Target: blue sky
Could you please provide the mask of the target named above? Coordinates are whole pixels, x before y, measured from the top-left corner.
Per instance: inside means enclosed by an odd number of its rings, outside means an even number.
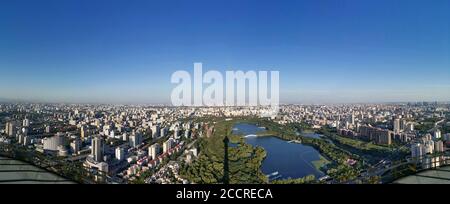
[[[229,0],[197,1],[193,0],[129,1],[54,0],[28,1],[1,1],[0,9],[0,98],[55,102],[147,103],[169,102],[171,89],[176,85],[170,84],[170,75],[177,70],[193,70],[193,62],[202,62],[205,70],[280,70],[280,102],[295,103],[375,102],[438,100],[450,102],[450,0],[427,1],[423,0],[315,0],[307,1]]]

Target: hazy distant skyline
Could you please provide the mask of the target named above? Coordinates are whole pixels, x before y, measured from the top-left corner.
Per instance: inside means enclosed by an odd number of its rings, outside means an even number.
[[[450,101],[450,1],[438,0],[431,2],[422,0],[341,1],[326,0],[314,1],[240,1],[234,0],[220,1],[96,1],[14,1],[2,2],[0,8],[0,98],[42,102],[105,103],[169,103],[171,90],[176,85],[170,84],[170,75],[177,70],[193,71],[193,62],[202,62],[205,70],[280,70],[280,102],[287,103],[403,102],[408,101]]]

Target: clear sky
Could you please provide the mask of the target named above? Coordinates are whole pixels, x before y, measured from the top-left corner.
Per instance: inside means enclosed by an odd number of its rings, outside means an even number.
[[[205,70],[280,70],[280,102],[293,103],[297,102],[310,103],[418,101],[427,100],[450,101],[450,1],[446,0],[313,0],[309,1],[227,0],[198,1],[194,0],[129,1],[109,0],[42,0],[36,1],[9,0],[0,2],[0,98],[55,102],[146,103],[169,102],[171,89],[176,85],[170,84],[170,75],[177,70],[193,70],[193,62],[202,62]]]

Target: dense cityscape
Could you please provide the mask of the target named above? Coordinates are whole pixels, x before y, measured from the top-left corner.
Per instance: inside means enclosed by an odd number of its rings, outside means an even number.
[[[185,107],[133,105],[47,104],[41,103],[0,103],[0,155],[15,158],[33,164],[77,183],[156,183],[160,184],[179,183],[337,183],[388,183],[421,169],[431,168],[449,163],[445,153],[450,143],[450,104],[434,102],[407,103],[312,105],[282,105],[277,116],[263,117],[266,107]],[[295,143],[312,147],[320,153],[321,160],[312,162],[317,170],[322,173],[319,177],[312,175],[307,175],[300,178],[283,178],[277,177],[278,172],[262,172],[261,167],[268,152],[262,148],[246,144],[245,135],[235,133],[235,124],[254,124],[265,129],[255,137],[276,137],[290,143]],[[229,151],[230,170],[224,168],[224,151]],[[230,138],[230,147],[224,148],[224,137]],[[247,155],[246,151],[253,152],[252,156]],[[319,137],[310,137],[311,133]],[[232,161],[241,163],[234,165]],[[232,170],[239,167],[239,171]],[[227,181],[223,180],[228,175]]]
[[[75,0],[1,1],[0,11],[0,184],[95,184],[29,189],[6,186],[12,192],[19,192],[34,202],[44,195],[51,194],[51,201],[64,202],[76,191],[77,198],[94,202],[134,202],[134,197],[147,201],[159,198],[166,202],[237,200],[246,202],[253,199],[275,203],[281,198],[303,202],[307,196],[316,201],[335,203],[338,198],[348,201],[370,200],[379,204],[391,200],[384,195],[395,194],[402,201],[435,195],[442,197],[446,193],[426,187],[432,192],[401,187],[405,194],[385,184],[450,184],[450,0],[380,0],[372,1],[350,0],[174,0],[115,1],[95,0],[83,1]],[[2,191],[5,197],[11,197],[7,191]]]

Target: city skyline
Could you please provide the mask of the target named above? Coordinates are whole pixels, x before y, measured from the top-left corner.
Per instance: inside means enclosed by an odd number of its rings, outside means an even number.
[[[17,2],[3,3],[0,9],[0,37],[0,69],[2,76],[0,83],[0,100],[77,103],[152,104],[170,103],[170,92],[175,85],[170,83],[170,76],[174,71],[181,70],[193,72],[193,62],[202,62],[206,70],[280,70],[280,103],[368,103],[430,101],[450,101],[450,42],[449,1],[436,1],[433,5],[420,1],[380,1],[374,2],[340,1],[265,2],[257,1],[184,1],[170,2],[158,1],[123,4],[116,2],[41,1],[29,3],[25,6]]]

